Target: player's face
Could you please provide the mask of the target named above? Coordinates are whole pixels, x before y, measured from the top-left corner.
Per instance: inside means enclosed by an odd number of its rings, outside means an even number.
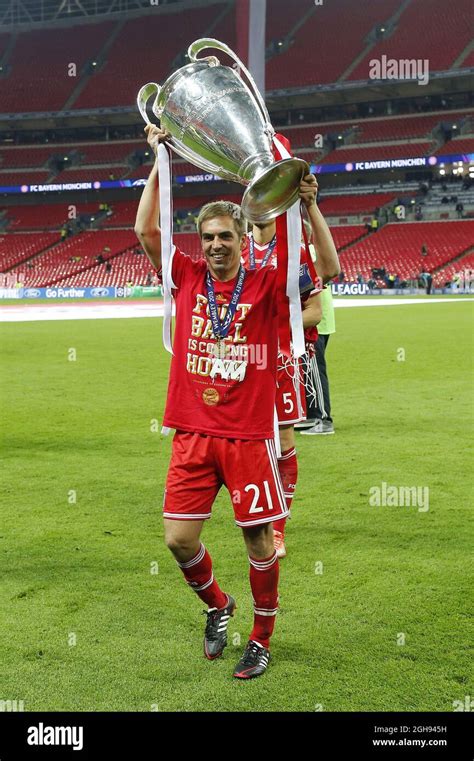
[[[203,221],[201,228],[201,243],[205,257],[212,275],[220,280],[229,280],[236,275],[240,265],[241,251],[245,244],[245,235],[240,238],[235,227],[233,218],[229,216],[223,216]]]

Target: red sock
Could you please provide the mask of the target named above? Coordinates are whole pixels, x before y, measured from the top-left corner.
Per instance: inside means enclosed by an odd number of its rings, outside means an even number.
[[[250,582],[254,603],[254,625],[249,639],[256,641],[266,648],[269,648],[269,641],[273,632],[278,605],[278,590],[279,568],[278,558],[275,551],[269,558],[258,560],[249,556],[250,566]]]
[[[210,556],[203,544],[201,543],[200,548],[195,557],[188,561],[183,563],[178,562],[178,565],[182,570],[187,583],[208,606],[210,608],[223,608],[227,603],[228,597],[220,588],[214,578],[212,570],[212,561]]]
[[[278,460],[278,465],[280,476],[283,486],[287,509],[290,510],[296,486],[298,474],[298,467],[295,447],[283,452]],[[278,520],[273,523],[274,530],[281,532],[284,536],[286,520],[286,517]]]

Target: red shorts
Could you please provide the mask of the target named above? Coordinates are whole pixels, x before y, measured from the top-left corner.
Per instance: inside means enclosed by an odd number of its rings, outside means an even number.
[[[274,440],[249,440],[229,439],[191,432],[176,431],[173,441],[171,459],[167,477],[163,506],[163,517],[170,519],[204,520],[211,517],[211,509],[222,484],[226,486],[230,494],[234,510],[235,523],[240,526],[252,526],[274,521],[288,514],[278,468]]]
[[[306,399],[304,381],[301,360],[293,357],[290,358],[280,353],[278,356],[277,387],[276,404],[278,421],[279,425],[291,425],[306,419]]]

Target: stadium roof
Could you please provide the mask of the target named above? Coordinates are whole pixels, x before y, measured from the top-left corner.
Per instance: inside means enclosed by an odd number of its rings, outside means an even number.
[[[162,6],[179,4],[182,9],[192,5],[209,5],[219,1],[226,2],[227,0],[66,0],[4,0],[0,5],[0,29],[22,26],[33,27],[77,20],[95,20],[114,15],[135,16],[150,11],[152,5]]]

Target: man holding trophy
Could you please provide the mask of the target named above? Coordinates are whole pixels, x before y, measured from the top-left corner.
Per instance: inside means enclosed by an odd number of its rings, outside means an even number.
[[[191,63],[173,75],[162,88],[150,83],[139,92],[139,108],[147,123],[145,130],[157,157],[140,200],[135,227],[140,242],[163,281],[165,307],[164,344],[171,351],[169,332],[171,321],[171,296],[176,303],[176,320],[164,427],[176,429],[166,484],[163,508],[166,542],[189,585],[208,606],[203,652],[210,661],[221,655],[227,643],[227,625],[237,606],[233,597],[221,589],[213,574],[211,557],[200,539],[204,521],[211,517],[211,509],[221,485],[225,484],[231,496],[236,524],[241,527],[250,562],[250,583],[254,605],[254,622],[246,648],[232,675],[243,680],[264,674],[270,659],[269,646],[278,607],[278,558],[275,550],[272,523],[289,514],[278,469],[275,433],[275,410],[277,362],[279,342],[289,354],[289,315],[292,305],[298,303],[298,314],[293,308],[291,320],[302,327],[299,299],[299,238],[297,263],[288,255],[288,288],[289,312],[280,306],[286,299],[286,269],[271,265],[246,271],[240,260],[247,242],[246,225],[240,206],[223,200],[205,205],[196,220],[204,258],[194,261],[172,245],[169,161],[165,142],[204,169],[213,166],[223,177],[237,179],[248,186],[242,201],[247,217],[271,219],[285,211],[298,200],[316,196],[316,179],[306,173],[307,164],[284,154],[276,163],[270,151],[272,129],[258,91],[252,96],[234,69],[220,66],[212,56],[206,62]],[[228,120],[237,104],[258,129],[248,131],[246,121],[220,125],[221,108]],[[295,240],[295,218],[281,233],[281,259],[293,247],[285,239]],[[147,98],[159,89],[153,111],[161,120],[161,129],[148,122],[145,107]],[[218,41],[202,40],[189,47],[190,59],[196,61],[197,52],[212,45],[234,55]],[[250,147],[241,147],[241,131],[247,131]],[[203,120],[214,112],[212,130]],[[255,98],[259,99],[260,113],[255,116]]]

